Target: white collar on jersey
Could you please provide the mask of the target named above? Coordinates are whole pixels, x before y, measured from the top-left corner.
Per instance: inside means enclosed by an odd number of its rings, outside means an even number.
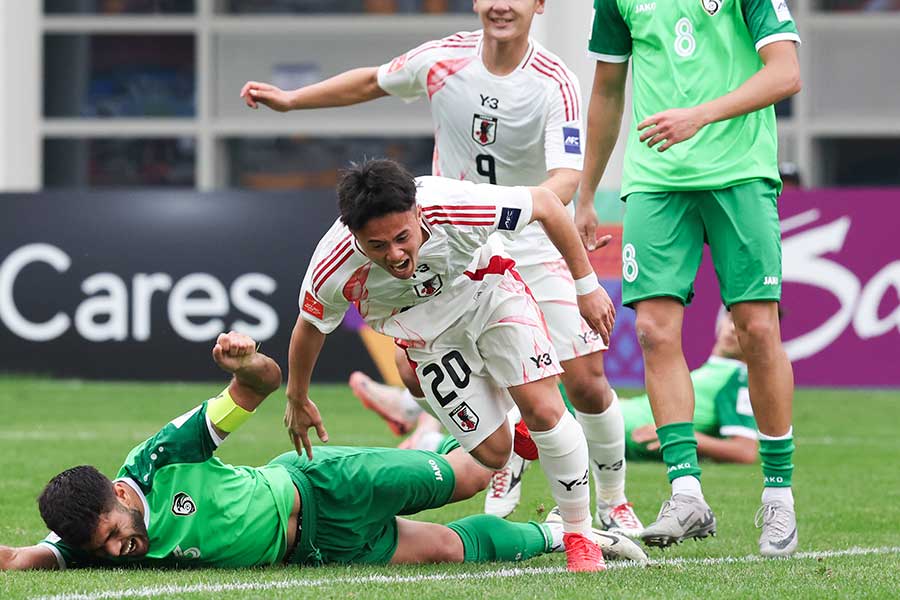
[[[145,528],[149,531],[150,517],[149,505],[144,494],[136,482],[130,478],[124,477],[117,479],[113,482],[123,482],[133,489],[142,501],[143,507],[143,512]]]
[[[512,72],[524,69],[534,54],[535,48],[533,39],[529,35],[529,45],[523,58],[517,66]],[[486,71],[496,77],[508,77],[508,75],[502,76],[493,75],[484,64],[483,56],[482,56],[484,36],[482,31],[475,48],[475,53],[479,61]]]

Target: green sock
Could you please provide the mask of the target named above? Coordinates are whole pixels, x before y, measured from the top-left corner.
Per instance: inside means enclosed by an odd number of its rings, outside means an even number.
[[[784,439],[759,439],[759,452],[761,459],[765,487],[791,487],[793,470],[792,457],[795,448],[792,437]]]
[[[533,522],[525,523],[510,522],[492,515],[481,514],[467,517],[448,524],[447,526],[459,535],[463,543],[466,562],[493,561],[515,561],[524,560],[548,552],[551,545],[551,536],[545,525]]]
[[[690,475],[700,479],[701,471],[698,463],[697,452],[697,441],[694,434],[693,423],[688,422],[672,423],[657,428],[657,433],[664,461],[667,467],[667,474],[670,482],[679,477]]]
[[[436,449],[435,448],[435,453],[442,455],[447,455],[452,451],[456,449],[461,447],[460,443],[452,436],[448,435],[443,438],[443,439]]]
[[[568,397],[564,386],[560,383],[558,386],[560,392],[566,408],[574,417],[575,415],[575,408],[570,401]]]

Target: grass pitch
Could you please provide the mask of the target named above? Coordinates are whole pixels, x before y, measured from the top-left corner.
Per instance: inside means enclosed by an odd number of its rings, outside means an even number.
[[[0,573],[0,598],[7,600],[40,597],[99,599],[106,598],[412,598],[417,600],[459,598],[763,598],[900,598],[900,438],[900,392],[807,390],[798,392],[795,405],[796,456],[795,495],[799,517],[801,554],[791,560],[760,560],[756,555],[757,530],[752,526],[762,482],[758,466],[704,464],[704,493],[718,516],[719,537],[663,551],[649,551],[654,564],[646,568],[615,564],[604,574],[567,574],[563,555],[545,556],[525,563],[446,565],[419,567],[328,567],[317,569],[275,567],[243,570],[137,571],[105,570]],[[145,384],[99,383],[4,377],[0,385],[0,545],[29,545],[46,535],[34,500],[49,477],[74,464],[92,464],[113,476],[129,450],[169,420],[220,390],[224,384]],[[398,443],[377,416],[362,409],[345,386],[317,386],[311,394],[321,409],[333,445],[390,445]],[[278,393],[266,402],[255,417],[224,444],[218,456],[234,464],[262,464],[291,446],[281,424],[283,397]],[[651,522],[669,491],[661,463],[629,463],[627,493],[645,523]],[[523,500],[512,520],[540,519],[553,503],[537,464],[525,474]],[[445,522],[482,510],[483,494],[469,501],[423,513],[416,518]]]

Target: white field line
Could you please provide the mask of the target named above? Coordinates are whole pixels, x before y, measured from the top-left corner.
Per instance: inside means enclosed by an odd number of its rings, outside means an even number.
[[[501,579],[530,575],[563,574],[566,570],[562,567],[520,567],[465,573],[450,573],[427,575],[380,575],[263,582],[178,585],[168,585],[84,593],[70,593],[39,597],[39,600],[101,600],[123,598],[137,598],[168,597],[192,593],[217,593],[237,591],[258,591],[313,588],[338,584],[356,585],[421,583],[447,580],[457,582],[462,580]],[[856,547],[842,550],[828,551],[799,552],[789,558],[779,559],[765,559],[758,555],[749,555],[741,557],[696,558],[679,558],[651,561],[650,566],[701,566],[765,562],[773,560],[820,559],[835,557],[894,554],[900,554],[900,546],[868,548]],[[615,570],[637,568],[643,566],[633,562],[611,562],[608,567]]]

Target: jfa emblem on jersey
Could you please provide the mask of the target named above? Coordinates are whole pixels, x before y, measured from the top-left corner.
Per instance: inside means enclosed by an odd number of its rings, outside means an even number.
[[[179,492],[173,497],[172,512],[177,516],[188,516],[196,512],[196,506],[192,498],[187,493]]]
[[[489,145],[495,142],[496,138],[496,133],[498,122],[498,118],[485,115],[475,114],[473,120],[472,138],[478,143],[483,146]]]
[[[464,401],[455,409],[450,414],[451,418],[463,432],[471,432],[476,430],[479,422],[479,418]]]
[[[429,297],[435,295],[442,287],[442,281],[440,275],[435,275],[434,277],[420,284],[414,285],[414,291],[418,297]]]
[[[716,15],[720,10],[724,1],[725,0],[700,0],[700,2],[706,12],[711,16]]]

